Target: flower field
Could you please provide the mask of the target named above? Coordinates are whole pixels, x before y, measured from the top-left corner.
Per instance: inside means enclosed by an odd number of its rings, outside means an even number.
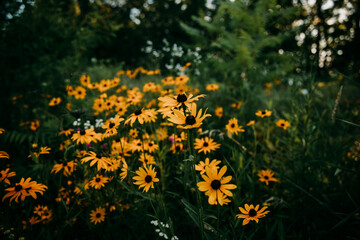
[[[81,75],[75,85],[66,85],[66,96],[43,96],[42,116],[52,116],[19,123],[24,131],[33,131],[28,139],[18,139],[23,152],[29,153],[16,160],[16,153],[1,151],[2,231],[4,235],[35,239],[39,235],[50,238],[53,234],[58,238],[75,237],[80,239],[97,236],[132,238],[185,239],[201,238],[205,239],[260,239],[285,238],[290,232],[299,233],[304,226],[325,228],[324,223],[336,233],[345,229],[350,234],[356,234],[354,226],[358,224],[355,199],[358,195],[355,184],[358,179],[356,168],[359,154],[359,144],[345,145],[342,133],[345,127],[350,130],[353,126],[337,126],[331,119],[334,110],[325,106],[319,96],[330,84],[313,86],[306,95],[297,89],[279,81],[270,84],[257,94],[241,95],[236,87],[214,83],[206,85],[192,84],[190,63],[182,67],[182,74],[178,76],[161,76],[160,71],[139,68],[135,70],[119,71],[111,78],[94,81],[90,75]],[[275,99],[274,95],[285,96],[291,92],[296,102],[285,102],[283,98]],[[12,134],[1,128],[1,138],[10,140]],[[322,112],[316,112],[313,106],[323,106]],[[13,104],[21,104],[20,95]],[[84,235],[76,230],[87,229]],[[48,139],[41,138],[44,131]],[[328,234],[319,232],[320,237]],[[66,108],[67,114],[60,114]],[[137,229],[143,229],[140,235]]]
[[[215,1],[153,0],[142,1],[78,0],[64,1],[32,0],[6,1],[0,5],[0,51],[0,78],[3,84],[0,109],[0,239],[170,239],[239,239],[243,240],[272,239],[360,239],[360,95],[358,43],[360,38],[359,16],[360,6],[356,1],[255,1],[227,0]]]

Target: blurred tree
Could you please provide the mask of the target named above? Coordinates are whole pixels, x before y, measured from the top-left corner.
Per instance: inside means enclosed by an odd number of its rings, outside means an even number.
[[[360,5],[359,1],[351,0],[322,0],[312,1],[304,0],[302,1],[295,1],[295,4],[301,5],[303,9],[303,17],[294,23],[299,29],[296,39],[300,48],[301,57],[306,60],[303,66],[306,71],[312,68],[317,69],[319,74],[326,76],[330,70],[336,70],[359,79],[360,54],[359,56],[360,48],[359,44],[360,40]]]
[[[193,17],[200,26],[195,28],[182,23],[183,28],[194,38],[196,43],[205,46],[204,50],[208,53],[209,58],[212,62],[211,68],[222,79],[230,81],[249,78],[253,80],[257,79],[262,82],[272,81],[280,78],[294,69],[293,54],[282,49],[282,43],[288,39],[293,39],[295,33],[291,27],[291,23],[299,17],[300,9],[288,4],[278,5],[276,0],[268,1],[258,0],[260,1],[222,1],[212,19],[208,18]]]

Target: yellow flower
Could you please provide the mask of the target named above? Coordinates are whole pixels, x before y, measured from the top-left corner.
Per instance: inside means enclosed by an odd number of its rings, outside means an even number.
[[[6,168],[8,169],[2,170],[0,172],[0,182],[4,182],[10,185],[10,182],[8,178],[15,176],[17,174],[14,172],[9,172],[10,168]]]
[[[257,116],[262,118],[271,116],[272,115],[272,111],[269,111],[265,109],[266,110],[259,110],[254,114]]]
[[[127,177],[128,167],[128,166],[125,160],[123,160],[122,163],[121,171],[120,176],[121,181],[122,181]]]
[[[223,107],[217,107],[215,110],[215,115],[220,118],[223,116]]]
[[[265,182],[267,186],[271,181],[274,182],[279,182],[279,180],[273,177],[274,173],[270,170],[260,170],[257,175],[259,176],[259,181],[264,182]]]
[[[27,178],[26,181],[23,177],[18,184],[17,182],[15,186],[16,187],[11,187],[4,190],[9,192],[3,196],[2,200],[3,202],[6,198],[10,197],[10,204],[15,198],[15,202],[18,202],[18,198],[21,197],[21,201],[24,201],[27,196],[32,196],[35,200],[38,196],[34,193],[39,193],[42,195],[43,193],[47,188],[48,187],[42,184],[39,184],[35,181],[31,181],[31,178]]]
[[[230,133],[235,133],[235,135],[237,135],[239,131],[240,132],[244,132],[246,131],[242,128],[243,127],[238,125],[238,120],[235,118],[231,118],[233,119],[230,119],[228,123],[225,127],[229,134]]]
[[[81,160],[82,165],[85,162],[91,161],[90,163],[90,167],[92,167],[96,162],[98,171],[99,171],[102,169],[103,169],[107,170],[109,163],[111,166],[111,163],[108,158],[102,156],[92,151],[91,151],[86,155],[89,155]]]
[[[214,159],[210,162],[209,158],[206,158],[205,161],[206,162],[200,161],[199,164],[195,165],[195,169],[196,171],[200,171],[200,174],[204,174],[205,172],[205,167],[213,168],[214,166],[217,170],[219,167],[217,165],[221,163],[221,161]]]
[[[103,135],[104,138],[110,137],[115,135],[117,134],[117,130],[122,120],[123,122],[124,118],[120,118],[117,114],[114,119],[110,119],[105,122],[102,126],[103,129],[106,129],[106,131]]]
[[[0,159],[3,158],[11,159],[10,158],[10,157],[8,153],[4,151],[0,151]]]
[[[151,165],[155,164],[155,160],[154,156],[151,155],[146,153],[141,153],[139,158],[138,160],[142,162],[145,165]]]
[[[185,116],[184,113],[176,109],[172,110],[174,111],[174,115],[171,115],[167,120],[171,122],[177,124],[179,128],[187,129],[196,128],[200,127],[202,125],[202,121],[207,117],[211,116],[210,114],[206,114],[207,108],[205,111],[203,115],[202,114],[202,109],[200,109],[198,113],[195,105],[197,104],[193,103],[190,109],[190,113]]]
[[[78,164],[74,161],[68,161],[70,162],[65,162],[57,164],[54,165],[51,171],[52,174],[54,171],[56,175],[60,170],[64,169],[63,170],[64,177],[65,176],[70,176],[73,171],[74,173],[75,168],[77,165]]]
[[[227,184],[231,181],[232,177],[232,176],[223,177],[226,172],[227,168],[228,167],[224,166],[220,169],[219,173],[216,167],[205,167],[206,176],[205,174],[201,175],[202,177],[205,181],[204,181],[197,183],[197,185],[200,191],[205,191],[205,196],[206,194],[209,198],[208,200],[209,204],[214,205],[217,201],[221,206],[224,204],[223,199],[224,199],[222,195],[223,194],[230,197],[234,195],[228,190],[232,189],[236,189],[236,185],[232,184]]]
[[[220,144],[216,143],[212,138],[207,137],[203,138],[200,138],[202,139],[196,138],[195,140],[194,149],[199,149],[197,153],[204,152],[204,154],[207,154],[207,152],[211,153],[210,152],[215,150],[219,148],[220,148]]]
[[[51,106],[55,106],[60,104],[62,100],[60,97],[56,98],[54,98],[56,97],[52,98],[48,105]]]
[[[200,97],[204,97],[207,95],[202,94],[195,97],[193,97],[193,94],[186,95],[184,92],[183,94],[179,94],[176,96],[169,96],[159,97],[158,99],[162,105],[163,108],[170,107],[181,107],[183,103],[184,104],[189,108],[194,101],[198,101]]]
[[[266,206],[262,208],[259,211],[259,206],[258,204],[255,208],[251,203],[250,207],[248,204],[245,204],[245,209],[241,207],[239,207],[239,211],[240,210],[242,214],[237,214],[236,217],[239,218],[244,218],[242,225],[246,225],[247,224],[252,220],[256,221],[258,224],[259,218],[265,217],[268,212],[270,211],[264,211],[268,208]]]
[[[105,219],[105,214],[106,216],[105,209],[106,208],[99,207],[97,208],[95,209],[97,210],[92,210],[90,214],[90,221],[96,225],[96,224],[104,221]]]
[[[290,125],[291,124],[287,121],[283,119],[281,119],[277,121],[276,124],[277,126],[283,128],[285,131]]]
[[[130,121],[130,123],[131,128],[136,120],[141,124],[142,124],[149,121],[149,116],[146,111],[147,110],[142,109],[138,109],[128,117],[128,118],[125,122],[125,124],[128,124]]]
[[[217,84],[209,84],[206,86],[206,90],[209,91],[215,91],[219,89],[219,85]]]
[[[154,182],[158,182],[159,180],[160,179],[156,178],[156,173],[153,167],[151,166],[150,165],[148,169],[145,165],[144,168],[140,167],[139,170],[136,171],[137,175],[132,178],[137,181],[134,182],[134,184],[139,185],[139,189],[144,187],[143,192],[146,191],[148,191],[150,187],[153,188],[154,188]]]
[[[105,186],[105,183],[108,183],[110,179],[111,178],[105,177],[102,175],[96,174],[96,176],[94,176],[92,180],[89,182],[90,186],[96,189],[99,189]]]
[[[84,99],[86,95],[86,89],[80,86],[77,86],[74,90],[72,94],[75,98],[76,99]]]
[[[255,124],[255,122],[256,121],[252,120],[250,121],[245,125],[247,126],[251,126]]]
[[[80,78],[80,81],[83,86],[87,87],[90,83],[90,76],[86,75],[82,75]]]

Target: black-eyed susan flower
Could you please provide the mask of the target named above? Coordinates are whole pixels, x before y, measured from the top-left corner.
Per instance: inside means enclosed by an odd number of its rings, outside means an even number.
[[[56,97],[52,98],[48,105],[51,106],[55,106],[60,104],[62,100],[60,97]]]
[[[105,109],[105,100],[101,98],[97,98],[96,100],[95,98],[92,108],[93,109],[98,112],[103,112]]]
[[[127,106],[126,102],[122,102],[115,105],[115,111],[116,111],[118,116],[124,116],[127,111]]]
[[[107,80],[103,79],[102,79],[99,84],[98,86],[98,90],[101,92],[104,92],[110,89],[111,87],[111,82],[108,78]]]
[[[92,180],[89,182],[90,186],[96,189],[100,189],[105,186],[105,183],[108,183],[110,179],[111,178],[105,177],[102,175],[96,174],[96,176],[94,176]]]
[[[10,168],[7,168],[7,169],[0,171],[0,182],[4,182],[10,185],[10,180],[8,178],[15,176],[17,174],[14,172],[9,172]]]
[[[30,124],[30,130],[35,131],[40,127],[40,122],[37,120],[33,121],[31,121]]]
[[[150,153],[151,153],[159,149],[159,146],[157,144],[156,145],[154,141],[149,141],[145,143],[144,146],[144,150],[149,152]]]
[[[125,124],[128,124],[130,121],[130,124],[131,128],[136,120],[141,124],[145,123],[143,122],[148,122],[148,119],[149,117],[146,111],[147,110],[142,109],[138,109],[128,117],[128,118],[125,122]]]
[[[225,127],[228,133],[233,134],[231,133],[235,133],[236,136],[239,132],[244,132],[246,131],[242,128],[243,127],[238,125],[238,120],[235,118],[231,118],[233,119],[230,119],[228,123]]]
[[[57,164],[54,165],[51,171],[51,173],[55,173],[56,175],[59,171],[63,170],[64,177],[65,176],[69,176],[74,172],[77,165],[77,163],[73,160],[74,161],[65,162]]]
[[[8,153],[4,151],[0,151],[0,159],[3,158],[11,159],[10,158],[10,157]]]
[[[155,164],[155,160],[154,156],[151,155],[146,153],[141,153],[139,159],[137,159],[143,163],[143,164],[147,165],[151,165]]]
[[[174,109],[174,115],[170,116],[167,120],[178,125],[178,128],[188,129],[197,128],[201,126],[202,125],[202,121],[207,117],[211,116],[212,115],[206,113],[207,109],[205,111],[203,115],[202,114],[202,109],[200,109],[198,113],[195,105],[197,104],[193,103],[190,108],[190,113],[185,116],[184,113],[178,110]]]
[[[207,158],[206,158],[204,163],[204,161],[200,161],[199,164],[195,165],[195,169],[196,171],[200,171],[200,174],[204,174],[205,172],[205,168],[207,167],[211,168],[215,167],[216,169],[220,168],[216,165],[218,165],[222,162],[221,161],[214,159],[210,162],[210,160],[211,159]]]
[[[90,214],[90,220],[92,224],[93,222],[96,226],[97,223],[100,223],[104,221],[105,219],[106,211],[105,213],[105,208],[99,207],[97,208],[95,209],[97,210],[92,210]]]
[[[188,109],[194,101],[198,101],[200,97],[204,97],[207,95],[202,94],[195,97],[193,97],[193,94],[186,95],[184,92],[183,94],[179,94],[176,96],[171,96],[173,97],[168,96],[160,97],[158,99],[164,108],[167,107],[179,107],[183,105],[181,104],[185,104]]]
[[[178,85],[186,84],[189,80],[189,77],[186,75],[181,75],[175,78],[175,84]]]
[[[271,182],[279,182],[279,180],[273,177],[274,175],[274,173],[270,170],[266,169],[268,170],[260,170],[257,175],[258,175],[259,179],[259,181],[264,182],[265,182],[267,186],[268,185],[270,181]]]
[[[72,94],[72,96],[76,97],[74,98],[77,99],[84,99],[86,95],[86,89],[80,86],[77,86],[74,90]]]
[[[211,205],[215,204],[215,202],[219,203],[221,206],[224,204],[223,199],[225,199],[221,195],[221,193],[226,195],[230,197],[233,196],[232,192],[228,190],[232,189],[236,189],[236,185],[232,184],[227,184],[231,181],[232,177],[233,176],[229,176],[223,177],[226,172],[227,168],[228,167],[224,166],[220,169],[219,173],[216,167],[205,167],[206,176],[205,174],[201,175],[202,177],[205,181],[199,182],[197,184],[199,190],[205,192],[205,194],[209,197],[207,202]]]
[[[142,141],[139,139],[135,139],[131,141],[128,146],[130,151],[135,152],[135,151],[142,152],[144,150],[143,147]]]
[[[276,123],[277,126],[283,128],[285,131],[290,125],[291,124],[287,121],[283,119],[279,119]]]
[[[263,110],[259,110],[254,114],[257,116],[262,118],[266,117],[270,117],[272,115],[272,111],[266,110],[267,109]]]
[[[116,135],[117,133],[117,129],[122,121],[124,120],[124,118],[120,118],[117,114],[114,119],[108,119],[102,126],[103,129],[106,129],[106,131],[103,135],[104,138],[110,137]]]
[[[139,189],[142,188],[143,188],[143,192],[146,191],[146,192],[151,188],[149,187],[154,188],[154,182],[158,182],[159,180],[160,179],[156,178],[156,173],[153,167],[151,166],[150,165],[148,169],[145,165],[144,168],[140,167],[136,172],[137,176],[134,176],[133,179],[137,181],[134,182],[134,184],[139,185]]]
[[[76,131],[72,136],[71,139],[74,141],[76,141],[76,144],[88,144],[92,142],[96,142],[101,140],[101,134],[95,132],[93,128],[88,128],[90,129],[80,130]]]
[[[41,147],[40,150],[39,154],[41,155],[42,154],[50,154],[50,151],[52,149],[46,146],[45,147]]]
[[[40,215],[42,223],[47,223],[51,221],[52,219],[52,211],[53,213],[52,209],[48,209],[48,208],[46,205],[43,210],[43,212],[41,216]]]
[[[220,118],[223,116],[223,107],[216,107],[215,111],[215,115]]]
[[[85,75],[85,74],[80,77],[80,82],[83,86],[87,87],[90,83],[91,78],[90,77],[89,75]]]
[[[128,166],[125,160],[122,161],[121,169],[120,178],[122,182],[127,176],[128,168]]]
[[[263,218],[267,213],[268,215],[269,211],[264,211],[268,208],[266,206],[262,208],[259,211],[259,205],[255,205],[257,206],[255,208],[251,203],[250,207],[248,204],[245,204],[245,209],[241,207],[239,207],[239,211],[240,210],[242,214],[237,214],[236,217],[238,218],[242,218],[244,219],[242,223],[242,225],[244,225],[248,224],[251,220],[256,221],[256,223],[258,223],[260,218]]]
[[[99,172],[101,168],[102,169],[107,169],[108,164],[111,164],[109,160],[105,157],[92,151],[91,151],[87,154],[88,156],[82,159],[81,160],[82,165],[85,162],[91,161],[90,163],[90,167],[91,167],[95,164],[97,164],[97,168]]]
[[[31,178],[27,178],[26,181],[23,177],[18,184],[17,182],[15,186],[15,187],[6,188],[5,191],[9,192],[7,193],[3,196],[2,200],[3,202],[6,198],[11,197],[10,200],[10,204],[15,198],[15,202],[18,202],[18,198],[20,197],[21,201],[24,201],[26,197],[31,195],[35,200],[37,198],[36,193],[38,193],[43,194],[43,193],[47,188],[48,187],[42,184],[39,184],[35,181],[31,181]]]
[[[72,135],[70,134],[74,131],[72,130],[74,129],[68,128],[66,129],[65,129],[59,132],[59,135],[63,135],[67,136]]]
[[[197,149],[198,149],[198,153],[202,152],[205,154],[207,154],[207,152],[215,151],[216,149],[220,148],[221,145],[215,142],[212,138],[206,137],[204,138],[200,138],[202,139],[196,138],[195,141],[194,148]]]
[[[206,85],[206,90],[209,91],[215,91],[219,89],[219,85],[217,84],[210,84]]]

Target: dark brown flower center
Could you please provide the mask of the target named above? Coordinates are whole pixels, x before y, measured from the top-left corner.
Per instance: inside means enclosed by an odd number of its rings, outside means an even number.
[[[96,154],[96,158],[101,159],[103,157],[99,154]]]
[[[138,143],[137,146],[141,146],[141,143]]]
[[[196,120],[194,116],[190,115],[188,116],[187,116],[185,121],[187,125],[194,125],[196,122]]]
[[[152,177],[149,175],[148,174],[145,178],[145,182],[149,183],[152,182]]]
[[[177,102],[181,103],[186,102],[187,98],[188,99],[186,95],[184,94],[179,94],[177,97]]]
[[[262,111],[262,114],[265,115],[267,113],[264,111]]]
[[[206,142],[204,142],[203,145],[205,147],[209,146],[210,145]]]
[[[267,180],[270,178],[268,176],[264,176],[264,179]]]
[[[151,143],[147,144],[151,147],[154,145]]]
[[[211,187],[215,190],[219,189],[221,185],[220,181],[218,180],[213,180],[211,183]]]
[[[282,123],[279,125],[283,127],[284,125],[284,123]]]
[[[257,211],[254,209],[250,209],[249,213],[247,214],[251,217],[253,217],[257,215]]]
[[[81,137],[82,136],[86,134],[85,130],[81,130],[80,133]]]
[[[22,190],[23,189],[22,185],[16,185],[15,188],[16,193],[17,192]]]
[[[98,212],[96,215],[96,218],[100,218],[101,216],[100,212],[99,214]]]
[[[110,123],[109,126],[109,128],[112,128],[116,125],[114,123]]]
[[[140,115],[142,112],[142,110],[140,109],[138,110],[136,110],[135,113],[136,116]]]
[[[100,182],[101,180],[98,176],[95,180],[96,182]]]

